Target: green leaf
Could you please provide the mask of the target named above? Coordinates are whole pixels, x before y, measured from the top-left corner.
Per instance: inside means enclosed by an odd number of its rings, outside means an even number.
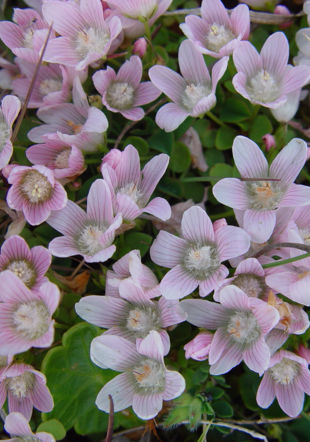
[[[127,232],[129,233],[125,233],[125,237],[124,244],[121,251],[122,256],[127,253],[134,249],[139,249],[142,257],[146,254],[153,240],[152,236],[149,235],[144,233],[138,232]]]
[[[219,401],[212,402],[212,406],[217,417],[218,416],[224,418],[229,418],[233,416],[234,412],[232,407],[229,403],[224,400],[217,400]]]
[[[46,432],[52,434],[56,440],[61,440],[65,437],[66,433],[66,431],[64,427],[61,422],[60,422],[56,419],[51,419],[41,423],[37,429],[36,432]]]
[[[177,173],[180,173],[186,171],[189,167],[191,163],[191,157],[190,152],[187,146],[183,143],[179,141],[178,141],[173,144],[171,154],[170,160],[170,164],[169,166],[171,170]]]
[[[206,393],[212,397],[212,400],[216,400],[221,398],[224,394],[224,390],[218,387],[211,387],[206,389]]]
[[[170,155],[172,148],[174,137],[172,133],[167,133],[163,131],[158,131],[158,132],[151,136],[149,140],[149,144],[151,148],[157,151],[165,153],[169,155]]]
[[[262,142],[262,138],[265,134],[270,133],[272,133],[273,129],[272,125],[269,119],[266,115],[258,115],[255,119],[250,130],[249,134],[249,138],[256,142]]]
[[[233,167],[227,164],[223,163],[219,163],[210,168],[209,175],[211,176],[223,178],[226,177],[232,177],[233,175]]]
[[[245,405],[248,409],[256,412],[259,408],[256,401],[256,395],[259,383],[259,379],[257,375],[252,372],[247,373],[243,373],[239,379],[239,383],[240,393],[243,401]]]
[[[67,431],[73,426],[77,434],[105,433],[108,421],[108,415],[97,408],[95,402],[97,396],[103,385],[113,377],[114,372],[110,370],[103,370],[92,363],[89,354],[90,344],[93,338],[98,335],[98,328],[86,323],[79,323],[67,331],[63,336],[62,345],[49,350],[42,363],[42,370],[47,378],[47,382],[54,399],[54,409],[49,413],[43,414],[43,421],[54,419],[59,420]],[[115,419],[115,427],[133,425],[140,421],[131,415],[127,416],[116,412]]]
[[[224,106],[220,113],[220,118],[223,122],[232,123],[238,123],[243,121],[249,118],[252,112],[251,105],[241,98],[237,97],[231,97],[224,101]]]
[[[237,135],[237,131],[227,126],[223,126],[221,127],[220,127],[216,134],[215,145],[216,143],[216,148],[220,150],[224,150],[231,149],[234,139]]]
[[[127,138],[126,139],[123,144],[125,148],[128,144],[131,144],[137,149],[140,156],[145,156],[148,154],[149,148],[148,144],[143,138],[136,136],[131,136]]]

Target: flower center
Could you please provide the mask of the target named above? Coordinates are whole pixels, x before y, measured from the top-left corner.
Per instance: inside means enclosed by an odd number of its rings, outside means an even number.
[[[23,40],[23,47],[32,49],[33,43],[33,39],[34,31],[32,27],[30,27],[24,31]]]
[[[27,340],[34,340],[39,338],[45,334],[48,330],[50,323],[50,314],[45,304],[41,301],[34,300],[29,302],[20,304],[18,305],[16,310],[13,315],[13,323],[16,330],[18,332]]]
[[[294,380],[299,373],[300,369],[298,362],[292,360],[287,358],[283,358],[280,362],[276,364],[272,367],[268,369],[268,372],[271,376],[274,381],[283,385],[287,385],[294,381]]]
[[[301,228],[300,230],[299,228],[299,233],[301,237],[306,245],[310,245],[310,229],[308,228]]]
[[[259,297],[264,293],[265,289],[264,278],[253,274],[240,274],[233,280],[232,284],[238,287],[245,292],[248,296],[253,297]]]
[[[162,363],[156,360],[152,359],[144,359],[139,365],[134,368],[132,372],[137,386],[140,392],[147,393],[156,393],[164,391],[165,387],[166,378],[165,373],[165,369]]]
[[[69,133],[71,132],[73,134],[77,134],[81,131],[82,127],[82,124],[78,124],[73,122],[74,121],[68,120],[66,122],[69,127]]]
[[[67,168],[69,164],[69,158],[71,153],[71,149],[69,148],[64,148],[64,150],[63,150],[57,154],[56,158],[54,163],[56,168],[61,169]]]
[[[232,40],[236,38],[236,37],[231,30],[222,25],[214,23],[210,28],[206,38],[205,44],[206,48],[214,52],[219,52],[220,49]]]
[[[15,273],[17,277],[19,277],[28,288],[30,288],[34,285],[36,278],[36,273],[32,265],[29,261],[22,259],[18,260],[14,260],[10,262],[6,268],[7,269]]]
[[[100,226],[95,224],[91,224],[86,226],[78,236],[76,241],[77,247],[81,253],[87,255],[92,256],[99,252],[99,251],[103,249],[104,245],[101,241],[102,234],[106,231],[106,227],[102,225]]]
[[[218,269],[220,265],[220,261],[217,249],[214,245],[205,245],[201,247],[200,245],[197,245],[188,249],[184,257],[183,264],[185,268],[195,279],[202,280],[206,279]]]
[[[39,90],[40,90],[41,95],[43,95],[44,96],[49,94],[50,93],[60,91],[62,88],[62,83],[60,80],[52,79],[44,79],[40,84]]]
[[[134,100],[135,91],[133,87],[127,82],[118,82],[116,81],[111,84],[108,89],[106,95],[106,99],[109,105],[114,108],[122,110],[129,109],[133,106]]]
[[[0,109],[0,153],[1,153],[6,144],[10,137],[10,129],[5,119],[3,114]]]
[[[86,57],[89,53],[97,53],[101,55],[106,51],[106,46],[110,39],[110,33],[102,29],[90,28],[78,32],[75,43],[75,49],[78,54],[82,59]]]
[[[117,194],[118,193],[124,194],[130,197],[139,207],[142,206],[143,206],[142,197],[143,197],[143,193],[138,189],[138,185],[135,183],[130,183],[117,190]]]
[[[183,105],[187,110],[191,111],[200,100],[205,97],[209,95],[211,91],[209,85],[204,84],[200,84],[196,85],[192,83],[188,85],[187,85],[184,91],[183,95],[181,99]]]
[[[257,340],[261,336],[261,331],[258,323],[255,317],[252,312],[248,311],[238,311],[233,313],[228,323],[227,331],[233,340],[234,341],[242,346],[251,344]]]
[[[255,181],[246,183],[246,188],[250,202],[251,209],[258,210],[273,210],[277,209],[285,192],[285,190],[282,183],[277,182],[265,181]]]
[[[275,100],[279,97],[280,93],[280,81],[271,74],[265,70],[261,69],[253,78],[248,79],[246,87],[248,93],[250,97],[254,101],[259,101],[263,103],[271,102]]]
[[[29,202],[34,204],[37,203],[41,203],[47,201],[51,196],[52,190],[52,186],[46,176],[39,172],[35,170],[30,170],[25,173],[22,179],[21,184],[21,191],[24,196]]]
[[[156,306],[149,306],[145,307],[137,307],[129,310],[128,316],[126,322],[126,327],[131,333],[135,338],[143,338],[152,330],[160,330],[161,324],[160,317]]]
[[[22,374],[14,377],[8,378],[7,379],[7,386],[9,391],[18,399],[22,399],[26,397],[29,392],[29,391],[34,390],[33,389],[35,382],[35,375],[28,371],[26,371]]]

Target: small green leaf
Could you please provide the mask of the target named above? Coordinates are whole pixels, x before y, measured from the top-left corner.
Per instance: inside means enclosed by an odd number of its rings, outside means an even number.
[[[152,135],[149,139],[149,144],[151,148],[157,151],[165,153],[169,155],[170,155],[172,149],[172,145],[174,140],[174,135],[171,133],[167,133],[163,131],[158,131],[158,132]]]
[[[256,401],[256,395],[259,383],[259,379],[257,375],[252,372],[247,373],[243,373],[239,379],[239,383],[240,393],[243,401],[246,407],[247,408],[253,411],[257,411],[259,408]]]
[[[227,402],[224,400],[217,400],[219,401],[212,402],[212,406],[217,417],[228,418],[232,417],[234,413],[233,410],[232,406]]]
[[[220,118],[223,122],[232,123],[238,123],[243,121],[247,119],[251,116],[252,112],[251,105],[241,98],[237,97],[231,97],[225,100],[223,108],[220,113]]]
[[[36,432],[44,432],[52,434],[56,440],[61,440],[65,437],[66,433],[66,431],[64,427],[61,422],[56,419],[51,419],[41,423],[37,429]]]
[[[125,233],[125,238],[124,245],[121,252],[122,256],[127,253],[134,249],[139,249],[142,257],[146,254],[153,240],[152,236],[149,235],[141,232],[127,232],[129,233]]]
[[[226,177],[232,177],[233,175],[233,167],[227,164],[223,163],[219,163],[210,168],[209,175],[211,176],[223,178]]]
[[[216,134],[215,145],[216,143],[216,148],[220,150],[224,150],[231,149],[234,139],[237,135],[237,131],[236,131],[230,127],[226,126],[221,126],[223,127],[220,127]]]
[[[173,144],[171,154],[169,167],[170,167],[172,171],[179,173],[186,171],[189,167],[191,162],[191,157],[190,152],[187,146],[183,143],[179,141],[178,141]]]
[[[148,154],[149,148],[148,144],[143,138],[136,136],[131,136],[127,138],[126,139],[123,144],[125,148],[128,144],[131,144],[137,149],[140,156],[144,156]]]
[[[249,138],[256,142],[262,142],[262,138],[265,134],[270,133],[272,133],[273,129],[272,125],[269,119],[266,115],[258,115],[255,119],[250,130],[249,134]]]

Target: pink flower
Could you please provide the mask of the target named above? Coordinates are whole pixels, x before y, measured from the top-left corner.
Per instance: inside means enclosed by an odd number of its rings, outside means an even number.
[[[27,419],[21,413],[17,412],[11,412],[5,419],[4,427],[7,433],[8,433],[14,438],[5,441],[9,441],[13,442],[17,440],[36,440],[44,442],[55,442],[55,438],[51,434],[44,432],[39,432],[34,434],[31,429]]]
[[[269,37],[264,44],[260,54],[250,42],[241,42],[238,47],[234,50],[233,59],[238,72],[233,78],[233,84],[238,93],[253,103],[274,109],[279,107],[286,102],[288,94],[301,89],[310,79],[310,69],[306,66],[299,66],[293,67],[287,64],[289,55],[289,46],[286,36],[281,32],[276,32]]]
[[[259,406],[263,408],[268,408],[276,397],[281,408],[285,413],[291,417],[296,417],[301,413],[304,401],[304,393],[310,394],[310,374],[307,361],[301,357],[291,352],[285,350],[281,350],[273,355],[270,361],[269,367],[264,376],[258,389],[256,399]]]
[[[50,252],[55,256],[62,257],[66,257],[79,254],[82,255],[86,262],[103,262],[110,258],[114,253],[116,249],[115,245],[112,245],[115,235],[115,231],[119,228],[122,223],[122,218],[119,213],[115,218],[113,214],[111,194],[107,185],[103,180],[98,179],[91,185],[87,199],[87,213],[76,204],[69,200],[65,208],[60,211],[53,212],[47,221],[52,227],[62,233],[64,236],[55,238],[50,242],[49,247]]]
[[[268,368],[270,359],[270,351],[265,339],[266,335],[275,327],[279,320],[279,314],[276,309],[260,299],[249,297],[241,290],[237,287],[231,285],[224,288],[220,294],[220,304],[204,300],[190,299],[181,301],[181,306],[188,315],[187,321],[194,325],[210,330],[216,330],[211,345],[209,353],[210,373],[216,375],[227,373],[229,371],[243,360],[250,369],[256,372],[261,373]]]
[[[28,133],[28,138],[32,141],[38,143],[43,143],[50,139],[56,141],[62,141],[67,144],[74,145],[80,149],[87,152],[92,152],[96,150],[98,145],[103,141],[104,135],[108,127],[108,122],[104,113],[95,107],[89,106],[86,94],[83,89],[79,78],[77,76],[74,81],[72,94],[73,96],[73,103],[68,103],[46,106],[38,110],[37,115],[41,120],[47,123],[31,129]]]
[[[0,407],[2,407],[7,397],[8,399],[8,406],[9,412],[19,412],[28,420],[31,418],[33,407],[43,412],[50,412],[53,408],[53,399],[46,385],[46,378],[41,372],[34,370],[32,366],[24,364],[17,363],[8,367],[4,374],[0,377]]]
[[[162,408],[163,400],[171,400],[179,396],[185,390],[185,380],[178,372],[166,370],[163,359],[163,345],[159,335],[156,331],[151,331],[147,337],[142,342],[137,351],[135,344],[119,336],[107,335],[101,335],[93,340],[91,346],[91,360],[100,367],[107,368],[124,373],[118,375],[106,384],[99,393],[96,400],[97,407],[109,414],[110,405],[108,395],[112,396],[115,412],[119,411],[131,406],[138,417],[145,420],[154,418]]]
[[[235,163],[241,175],[242,179],[232,178],[225,178],[217,182],[213,188],[213,194],[219,202],[237,210],[241,225],[250,234],[253,241],[260,243],[267,241],[273,233],[276,223],[276,215],[279,208],[288,207],[294,207],[308,205],[310,200],[310,190],[308,186],[298,185],[293,183],[306,161],[307,150],[306,143],[302,140],[296,138],[289,142],[280,152],[269,167],[267,161],[259,147],[251,140],[242,136],[237,136],[234,141],[232,150]]]
[[[270,134],[266,133],[262,138],[263,142],[265,146],[265,148],[267,152],[276,146],[276,142],[274,136]]]
[[[144,110],[139,106],[152,102],[160,95],[160,91],[150,82],[141,82],[142,74],[142,64],[141,59],[137,56],[131,56],[120,68],[117,74],[109,65],[106,70],[97,71],[93,76],[93,81],[96,88],[101,95],[103,104],[112,112],[119,112],[127,119],[136,121],[144,118]]]
[[[3,244],[1,248],[0,263],[0,271],[9,270],[16,274],[29,289],[35,289],[40,288],[41,284],[48,281],[44,276],[48,269],[51,263],[51,256],[47,249],[41,246],[36,246],[31,249],[22,237],[14,235],[7,239]]]
[[[163,14],[164,14],[173,0],[122,0],[121,2],[118,0],[106,0],[106,3],[111,7],[114,14],[119,16],[126,36],[131,39],[144,34],[145,30],[145,21],[150,26]]]
[[[8,181],[12,185],[9,190],[7,196],[7,203],[10,208],[17,210],[23,211],[25,217],[29,224],[36,225],[43,223],[49,216],[52,210],[58,210],[63,208],[66,204],[67,200],[67,196],[66,192],[60,183],[56,180],[52,171],[45,167],[40,165],[30,167],[22,166],[15,166],[9,174]]]
[[[219,0],[203,0],[201,6],[201,12],[202,18],[192,15],[188,15],[185,19],[185,23],[181,24],[180,27],[185,35],[192,41],[199,52],[218,58],[231,54],[236,47],[238,47],[240,40],[247,39],[250,31],[250,23],[249,10],[246,5],[239,5],[233,9],[230,16],[223,3]]]
[[[46,143],[33,145],[26,150],[26,155],[29,161],[30,161],[34,164],[38,164],[43,165],[52,170],[56,179],[65,181],[81,174],[85,170],[84,157],[82,152],[75,145],[71,145],[59,140],[51,140],[47,139]]]
[[[122,284],[125,281],[131,280],[142,288],[147,298],[150,299],[161,295],[158,281],[155,275],[146,265],[142,264],[139,250],[132,250],[112,265],[112,270],[107,270],[106,277],[105,295],[110,296],[119,297]]]
[[[143,57],[146,52],[147,48],[147,42],[145,38],[142,37],[138,39],[134,42],[133,51],[133,53],[137,55],[141,58]]]
[[[13,151],[13,146],[10,140],[12,133],[12,126],[19,113],[21,105],[20,100],[16,97],[12,95],[7,95],[2,99],[0,111],[0,170],[7,165],[12,155]]]
[[[120,336],[140,345],[142,341],[146,339],[149,333],[154,330],[158,332],[162,341],[163,347],[164,355],[168,354],[170,347],[170,341],[168,333],[163,329],[182,322],[186,319],[186,315],[180,307],[178,301],[169,301],[162,297],[157,301],[151,301],[147,293],[138,285],[129,279],[125,279],[121,284],[119,288],[120,297],[108,296],[87,296],[81,299],[75,306],[77,314],[84,320],[100,327],[109,329],[103,334],[115,335]]]
[[[182,220],[182,237],[177,237],[165,231],[160,231],[150,250],[151,259],[157,264],[171,269],[162,280],[160,286],[163,296],[169,299],[178,299],[191,294],[199,285],[199,293],[202,297],[206,296],[221,283],[228,273],[228,269],[220,262],[240,255],[248,250],[250,243],[249,236],[240,228],[232,226],[226,226],[214,231],[210,218],[202,208],[195,206],[185,211]]]
[[[197,117],[203,115],[215,105],[216,101],[215,90],[218,82],[224,74],[227,67],[228,57],[224,57],[213,66],[211,78],[202,54],[197,51],[191,41],[186,40],[181,43],[178,56],[180,69],[182,76],[167,67],[157,65],[152,67],[149,71],[149,75],[153,84],[173,101],[173,103],[169,103],[160,108],[156,115],[156,122],[158,126],[168,132],[175,130],[188,116]]]
[[[190,151],[192,163],[192,167],[197,169],[202,172],[205,172],[208,168],[205,158],[203,154],[203,150],[201,142],[197,131],[192,127],[190,127],[181,138],[180,141],[186,145]]]
[[[186,360],[187,359],[191,358],[198,361],[202,361],[207,359],[209,354],[213,337],[213,333],[204,332],[200,332],[198,335],[184,346]]]
[[[163,220],[169,219],[171,215],[171,208],[167,201],[161,197],[157,197],[148,202],[159,181],[165,172],[168,165],[169,159],[168,155],[164,154],[157,155],[150,160],[144,167],[142,171],[140,169],[140,160],[138,152],[133,145],[129,145],[117,155],[114,149],[109,152],[103,159],[101,169],[103,177],[109,186],[113,199],[114,212],[122,214],[124,220],[133,220],[138,217],[144,212],[151,214]],[[115,158],[119,158],[118,163]]]
[[[0,355],[9,355],[23,352],[33,347],[43,348],[48,347],[52,344],[54,336],[54,322],[51,317],[58,305],[60,296],[59,291],[56,285],[49,282],[44,283],[34,291],[29,290],[17,276],[8,269],[0,273],[0,283],[3,288],[0,297],[1,304],[0,319]]]
[[[122,30],[120,19],[116,16],[105,21],[102,5],[100,0],[81,0],[79,4],[72,2],[53,1],[45,2],[42,7],[43,16],[49,23],[53,22],[53,28],[61,36],[49,41],[44,57],[44,61],[63,64],[74,67],[78,70],[82,70],[90,64],[105,57],[110,50],[111,46]]]

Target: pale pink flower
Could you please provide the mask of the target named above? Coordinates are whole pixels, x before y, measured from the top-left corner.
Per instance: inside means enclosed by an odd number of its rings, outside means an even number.
[[[110,409],[109,394],[113,397],[114,411],[119,411],[131,406],[138,417],[146,420],[154,418],[162,408],[163,401],[171,400],[182,394],[185,388],[184,378],[178,372],[167,370],[164,365],[163,354],[163,345],[159,334],[155,331],[151,331],[138,348],[138,352],[135,344],[119,336],[107,335],[101,335],[92,341],[90,353],[92,361],[100,367],[115,370],[123,373],[115,377],[102,388],[97,397],[96,404],[98,408],[108,413]]]
[[[190,127],[181,138],[180,141],[184,143],[189,149],[191,155],[192,167],[197,169],[202,172],[205,172],[208,168],[205,158],[203,154],[203,150],[201,142],[197,131],[192,127]]]
[[[28,57],[39,53],[46,39],[48,32],[48,25],[42,18],[38,12],[30,8],[22,9],[14,8],[13,20],[15,23],[7,21],[0,22],[0,38],[11,51],[18,57],[27,59]]]
[[[276,146],[276,142],[274,136],[268,133],[262,137],[263,142],[265,146],[265,148],[267,152]]]
[[[51,317],[58,305],[60,295],[59,290],[55,284],[48,282],[44,283],[34,291],[29,290],[20,279],[12,271],[6,270],[0,273],[0,281],[2,289],[0,296],[1,305],[0,316],[0,355],[9,355],[23,352],[33,347],[43,348],[48,347],[52,344],[54,336],[54,322]]]
[[[142,74],[142,64],[141,59],[137,56],[131,56],[120,68],[117,74],[109,65],[107,69],[97,71],[93,76],[93,81],[97,90],[102,96],[102,102],[111,112],[119,112],[127,119],[135,121],[142,119],[144,116],[144,110],[139,106],[152,102],[160,95],[160,91],[150,82],[141,82]]]
[[[133,49],[133,53],[141,58],[143,58],[144,54],[146,53],[147,47],[147,42],[145,38],[141,37],[134,42]]]
[[[268,368],[270,359],[270,350],[265,340],[266,335],[275,327],[279,320],[279,315],[278,311],[267,303],[257,298],[249,297],[241,290],[237,287],[231,285],[224,288],[220,294],[220,304],[204,300],[190,299],[181,301],[181,306],[188,315],[187,321],[194,325],[210,330],[216,330],[211,345],[209,353],[210,373],[216,375],[227,373],[229,371],[243,360],[250,369],[256,372],[261,373]]]
[[[11,90],[12,88],[12,82],[15,77],[19,74],[19,67],[2,57],[0,57],[0,88],[4,90]]]
[[[75,145],[71,145],[59,140],[51,140],[47,139],[46,143],[33,145],[26,150],[26,156],[31,163],[43,165],[52,170],[56,179],[65,181],[81,174],[85,169],[84,157],[82,152]]]
[[[53,408],[53,399],[46,385],[46,379],[44,375],[29,365],[19,363],[15,363],[7,368],[5,372],[0,379],[0,407],[2,407],[7,397],[8,401],[8,406],[9,412],[19,412],[28,420],[31,418],[33,407],[43,412],[50,412]]]
[[[240,255],[248,250],[250,243],[249,237],[243,229],[232,226],[224,226],[217,230],[213,228],[211,220],[205,211],[201,207],[195,206],[185,211],[182,220],[182,237],[177,237],[165,231],[160,231],[150,250],[151,259],[157,264],[172,269],[165,275],[160,284],[161,293],[168,299],[178,299],[191,294],[199,285],[199,293],[202,297],[206,296],[217,287],[228,274],[228,269],[220,263],[227,260]]]
[[[7,194],[7,203],[10,208],[17,210],[23,211],[25,218],[30,225],[37,225],[43,223],[49,216],[52,210],[60,210],[67,204],[67,195],[62,185],[56,180],[52,171],[44,166],[36,165],[31,167],[23,166],[15,166],[11,171],[8,177],[8,182],[12,185]]]
[[[297,352],[298,355],[303,358],[310,364],[310,349],[304,345],[303,344],[299,344],[299,346]]]
[[[114,14],[118,15],[121,21],[123,30],[124,30],[126,37],[131,38],[131,39],[144,34],[145,30],[145,23],[146,21],[150,27],[162,14],[164,14],[173,0],[122,0],[121,2],[118,0],[106,0],[106,2],[111,8]]]
[[[276,215],[279,208],[303,206],[308,205],[310,200],[310,187],[302,185],[297,185],[293,183],[306,161],[307,149],[306,144],[303,140],[295,138],[284,147],[269,166],[265,157],[259,147],[251,140],[242,136],[237,136],[234,141],[232,149],[235,163],[241,175],[241,179],[235,178],[225,178],[217,182],[213,188],[213,194],[219,202],[238,210],[238,221],[251,236],[252,241],[262,243],[268,240],[273,233],[276,223]]]
[[[149,75],[153,84],[173,101],[160,108],[156,115],[156,122],[158,126],[168,132],[175,130],[188,116],[197,117],[202,116],[216,104],[216,97],[215,92],[217,84],[224,74],[227,67],[228,57],[224,57],[213,66],[211,76],[210,75],[202,54],[199,53],[191,41],[186,40],[181,43],[178,56],[181,75],[167,67],[158,65],[153,66],[149,71]]]
[[[123,282],[130,280],[141,287],[148,299],[159,296],[161,295],[158,281],[155,275],[146,265],[142,264],[139,250],[132,250],[112,265],[112,270],[107,270],[106,277],[105,295],[110,296],[119,297],[121,288]]]
[[[300,89],[298,89],[286,95],[286,100],[280,107],[273,109],[271,109],[271,112],[275,119],[279,122],[286,123],[292,120],[294,117],[299,107],[300,102],[302,99],[302,92],[304,92]]]
[[[310,374],[307,361],[301,357],[291,352],[285,350],[281,350],[272,356],[268,370],[265,373],[258,389],[256,399],[259,406],[263,408],[268,408],[276,397],[281,408],[285,413],[291,417],[296,417],[302,412],[304,400],[304,393],[310,394]]]
[[[12,442],[19,440],[23,441],[30,441],[34,440],[44,442],[55,442],[55,438],[51,434],[44,432],[33,433],[27,419],[24,416],[24,415],[18,412],[11,412],[5,419],[4,425],[5,431],[11,435],[12,439],[6,439],[3,441]]]
[[[185,23],[181,24],[180,27],[185,35],[194,43],[199,52],[218,58],[231,54],[235,48],[239,46],[240,40],[248,39],[250,28],[249,8],[245,5],[239,5],[232,10],[230,16],[221,0],[203,0],[201,6],[201,12],[202,18],[192,15],[188,15],[185,19]]]
[[[92,152],[96,150],[98,145],[103,141],[104,135],[108,127],[108,122],[104,113],[97,108],[89,105],[86,95],[82,87],[80,79],[76,77],[74,81],[72,93],[73,97],[73,103],[68,103],[46,106],[38,110],[37,115],[41,120],[47,123],[32,129],[28,132],[28,138],[32,141],[38,143],[44,143],[48,138],[56,141],[60,140],[69,145],[74,145],[80,149],[87,152]]]
[[[64,236],[54,238],[49,244],[49,250],[54,256],[63,257],[73,256],[78,254],[82,255],[86,262],[103,262],[110,258],[114,253],[116,249],[115,245],[112,245],[115,235],[115,231],[119,228],[122,223],[122,218],[120,214],[114,217],[113,212],[111,194],[107,185],[104,180],[98,179],[91,185],[87,199],[87,213],[76,204],[70,200],[62,210],[53,212],[47,221],[52,227],[62,233]]]
[[[274,109],[277,108],[286,102],[288,94],[301,89],[310,79],[310,69],[306,66],[299,66],[293,67],[287,64],[289,55],[289,46],[288,41],[283,32],[276,32],[269,37],[264,44],[260,54],[250,42],[241,42],[238,47],[234,50],[233,59],[238,72],[233,78],[233,84],[238,93],[253,103]]]
[[[153,157],[144,167],[142,171],[140,169],[140,160],[138,152],[133,145],[127,145],[123,152],[116,153],[114,148],[103,159],[101,169],[103,177],[109,186],[112,195],[113,201],[114,212],[122,214],[124,220],[133,220],[145,212],[155,216],[163,220],[169,219],[171,215],[171,210],[170,206],[166,200],[160,197],[153,198],[149,203],[149,200],[154,191],[157,184],[167,169],[169,158],[167,154],[160,154]]]
[[[207,332],[200,332],[198,335],[184,346],[186,360],[187,359],[191,358],[198,361],[202,361],[207,359],[210,351],[212,341],[214,334]]]
[[[39,288],[41,284],[49,280],[44,276],[48,269],[51,263],[51,256],[47,249],[41,246],[36,246],[31,249],[22,237],[14,235],[4,241],[1,248],[0,263],[0,271],[9,270],[19,277],[28,288],[33,290]]]
[[[112,17],[106,20],[104,18],[102,5],[100,0],[80,0],[79,4],[72,2],[53,1],[45,2],[42,7],[42,12],[44,17],[48,23],[53,22],[53,28],[60,36],[49,41],[44,57],[44,61],[63,64],[74,67],[78,70],[82,70],[92,63],[106,57],[114,41],[119,35],[122,29],[119,17]]]
[[[186,315],[180,306],[177,300],[169,301],[162,297],[157,301],[151,301],[147,293],[130,279],[125,279],[119,287],[120,297],[108,296],[87,296],[82,298],[75,306],[77,314],[84,320],[100,327],[109,329],[103,334],[115,335],[120,336],[140,345],[143,340],[147,338],[149,332],[154,330],[158,332],[162,341],[163,347],[164,355],[168,354],[170,347],[170,341],[169,336],[165,328],[182,322],[186,319]]]
[[[13,146],[10,140],[12,133],[12,126],[19,113],[21,106],[20,100],[13,95],[7,95],[2,99],[0,111],[0,170],[7,165],[12,155],[13,151]]]

